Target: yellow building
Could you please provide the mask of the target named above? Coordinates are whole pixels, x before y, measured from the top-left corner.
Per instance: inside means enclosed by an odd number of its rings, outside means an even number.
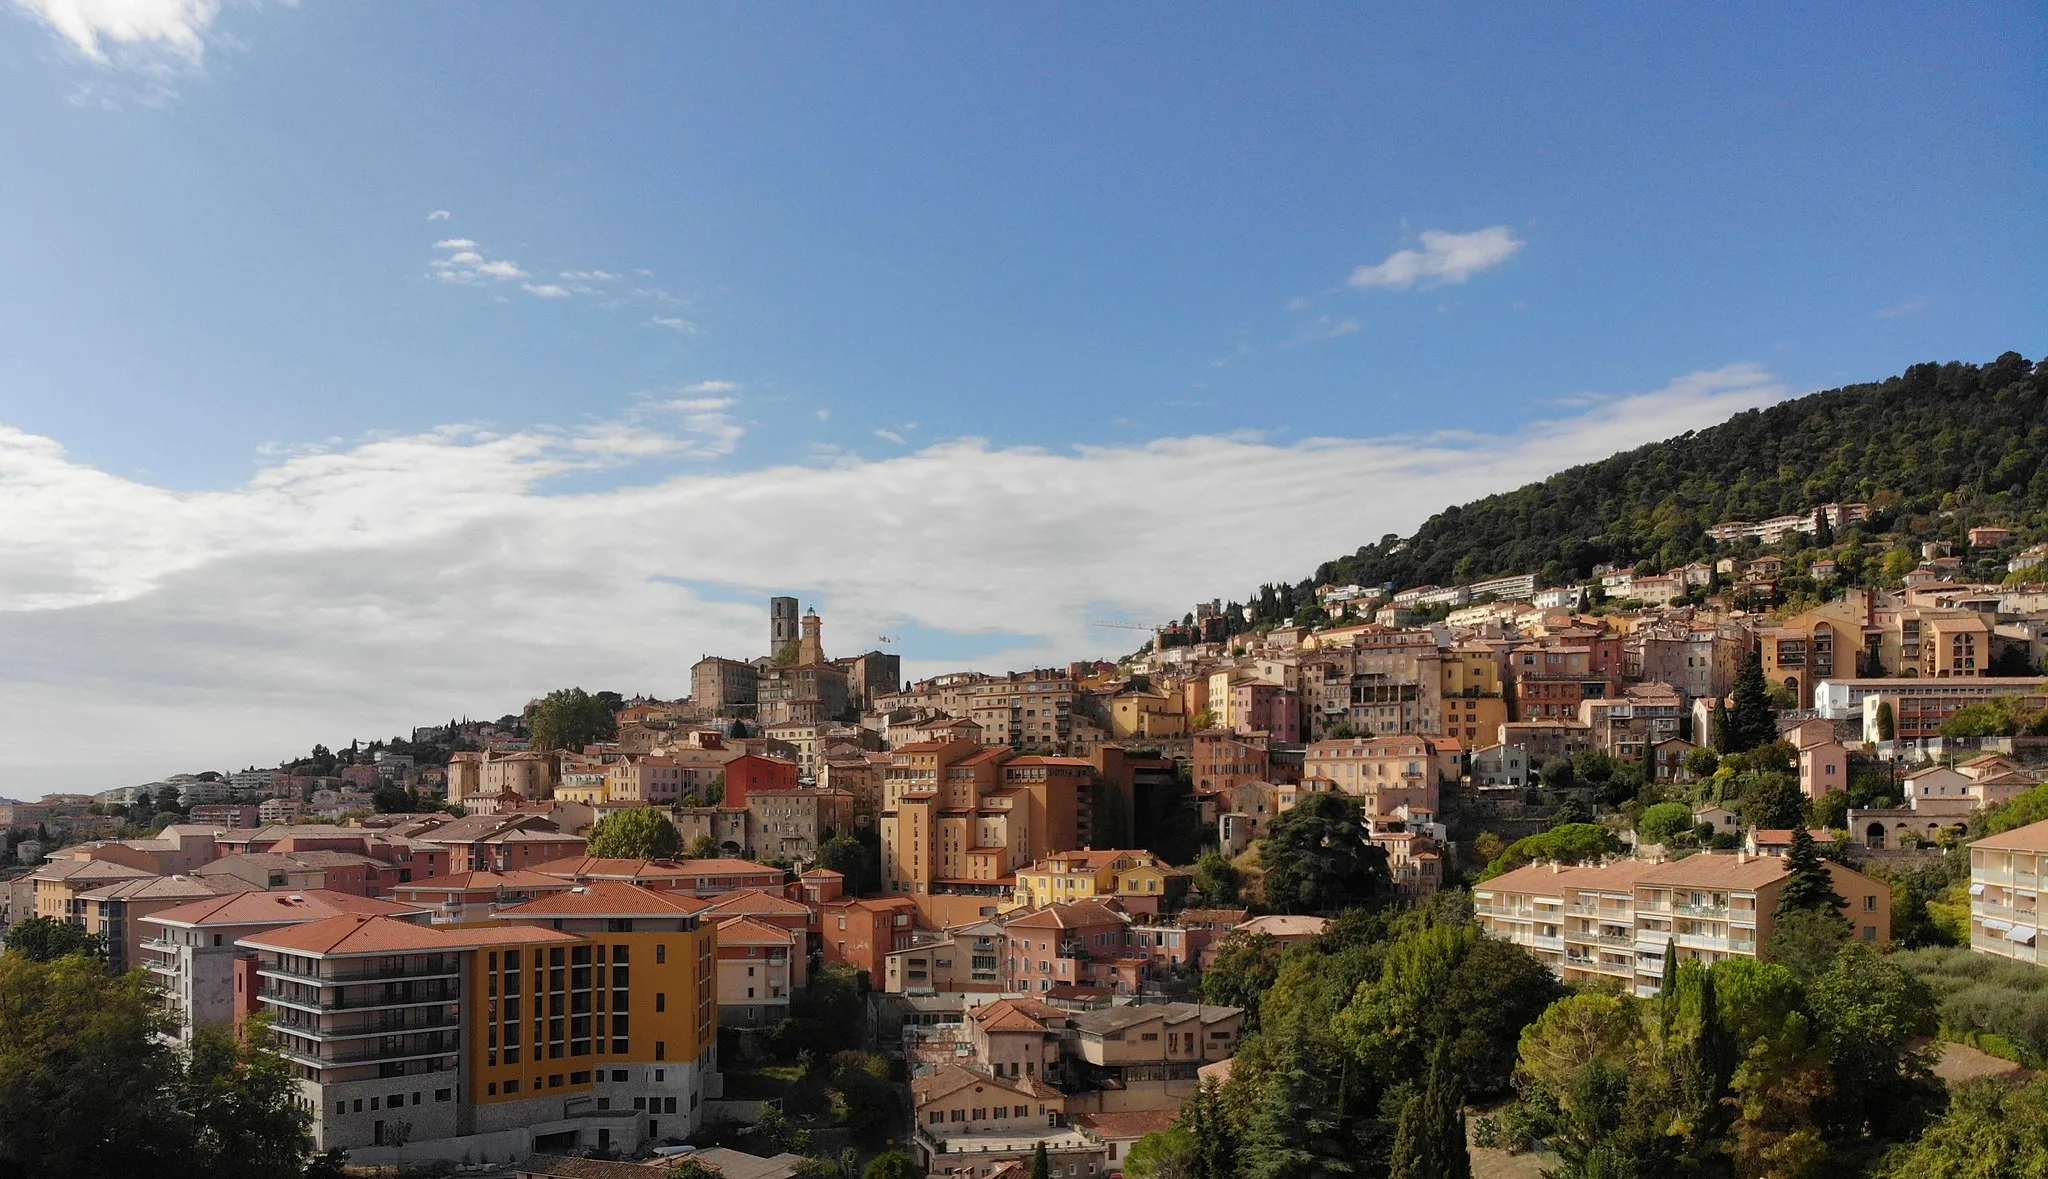
[[[1503,689],[1500,659],[1492,650],[1445,650],[1440,656],[1439,664],[1442,681],[1441,694],[1446,699],[1463,696],[1502,697]]]
[[[1015,906],[1029,908],[1115,896],[1134,911],[1155,911],[1167,893],[1170,879],[1177,874],[1148,851],[1107,849],[1070,851],[1050,856],[1016,872]]]
[[[1920,647],[1919,675],[1923,678],[1975,678],[1985,676],[1990,660],[1990,629],[1981,616],[1973,613],[1925,618],[1923,626],[1923,640]]]
[[[1150,739],[1184,736],[1187,731],[1187,716],[1182,710],[1182,700],[1180,695],[1163,691],[1134,689],[1116,695],[1110,702],[1111,735],[1118,739]]]
[[[343,915],[246,936],[237,944],[255,953],[256,997],[272,1018],[279,1052],[293,1064],[317,1148],[343,1147],[369,1158],[378,1147],[408,1146],[408,1158],[506,1162],[531,1153],[599,1149],[632,1153],[651,1142],[688,1136],[700,1127],[702,1101],[717,1094],[715,929],[703,900],[622,883],[596,882],[500,911],[488,922],[428,926],[379,915]]]

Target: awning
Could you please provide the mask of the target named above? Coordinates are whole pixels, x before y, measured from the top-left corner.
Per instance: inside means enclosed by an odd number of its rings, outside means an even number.
[[[2007,940],[2017,944],[2028,945],[2033,944],[2037,933],[2035,928],[2023,926],[2015,926],[2006,935]]]
[[[1982,883],[1972,883],[1969,888],[1969,895],[1974,897],[1983,895],[1987,886]]]
[[[1983,928],[1987,931],[1996,934],[2003,934],[2013,928],[2012,924],[1997,920],[1987,919],[1981,922]]]

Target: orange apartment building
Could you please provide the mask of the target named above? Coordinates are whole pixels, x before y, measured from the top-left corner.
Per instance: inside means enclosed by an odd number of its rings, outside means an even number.
[[[347,914],[244,936],[239,943],[257,954],[258,1001],[273,1018],[280,1053],[294,1066],[317,1148],[347,1147],[354,1162],[372,1164],[408,1157],[502,1162],[537,1151],[607,1149],[629,1154],[649,1142],[686,1137],[701,1123],[701,1100],[717,1093],[715,932],[694,898],[621,884],[597,883],[530,902],[473,925],[420,925],[381,915]]]

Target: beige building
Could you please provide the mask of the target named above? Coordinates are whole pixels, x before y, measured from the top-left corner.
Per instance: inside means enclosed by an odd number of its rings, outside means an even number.
[[[2033,963],[2043,962],[2037,943],[2043,912],[2039,896],[2048,874],[2048,820],[1978,840],[1970,846],[1971,865],[1970,904],[1970,949],[1979,953]]]
[[[1704,853],[1662,863],[1622,860],[1599,866],[1529,865],[1474,887],[1476,919],[1489,934],[1517,943],[1566,981],[1586,982],[1604,978],[1632,987],[1638,995],[1654,995],[1662,979],[1666,949],[1675,943],[1679,956],[1710,963],[1732,957],[1755,957],[1774,929],[1773,911],[1789,871],[1781,857]],[[1839,864],[1826,865],[1836,892],[1846,899],[1842,910],[1858,940],[1880,945],[1890,941],[1890,891],[1888,885]]]
[[[772,859],[795,861],[816,860],[821,843],[835,835],[851,833],[854,826],[855,799],[850,793],[822,788],[801,788],[793,790],[749,790],[745,806],[750,820],[752,849],[756,855]]]

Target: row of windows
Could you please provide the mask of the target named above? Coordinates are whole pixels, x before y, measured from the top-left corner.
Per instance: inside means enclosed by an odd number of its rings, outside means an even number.
[[[351,1104],[355,1113],[364,1112],[364,1099],[355,1099],[352,1103],[345,1100],[336,1101],[336,1115],[351,1113]],[[407,1105],[407,1094],[395,1093],[381,1099],[383,1108],[398,1109]],[[434,1090],[433,1101],[444,1102],[452,1100],[453,1089],[442,1088]],[[423,1103],[423,1091],[413,1091],[410,1095],[410,1105],[417,1106]],[[380,1098],[371,1096],[368,1100],[368,1109],[373,1112],[380,1110]]]

